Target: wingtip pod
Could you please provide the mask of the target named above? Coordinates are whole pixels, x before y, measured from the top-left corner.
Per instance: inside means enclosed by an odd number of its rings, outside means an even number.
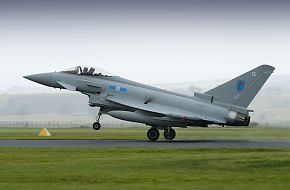
[[[270,65],[265,65],[267,64],[263,65],[262,65],[257,68],[258,69],[259,69],[265,72],[270,73],[270,74],[274,72],[275,69],[276,68]]]

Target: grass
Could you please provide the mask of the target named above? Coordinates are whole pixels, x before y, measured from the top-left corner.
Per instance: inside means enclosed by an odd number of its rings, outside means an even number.
[[[68,149],[62,148],[0,148],[0,189],[55,189],[71,190],[78,189],[176,189],[236,189],[247,190],[290,189],[290,149],[183,149],[117,148],[101,149],[87,148],[83,149],[77,148],[72,148]]]
[[[146,133],[149,128],[121,128],[117,129],[107,128],[103,128],[99,131],[95,131],[89,128],[70,128],[64,129],[56,128],[48,129],[52,135],[51,137],[37,137],[40,129],[24,128],[0,128],[0,139],[141,139],[147,139]],[[258,127],[253,128],[196,128],[180,129],[176,129],[177,134],[176,139],[196,140],[197,139],[201,140],[208,139],[286,139],[290,140],[290,128],[278,128]],[[162,140],[163,136],[161,132],[161,138]]]
[[[166,190],[175,189],[200,189],[209,190],[224,189],[251,190],[290,189],[290,149],[202,149],[156,148],[152,149],[148,148],[0,148],[0,189],[27,189],[31,190],[36,189],[72,190],[87,189],[162,189]],[[104,128],[98,131],[87,128],[59,129],[49,129],[52,135],[51,137],[38,137],[39,129],[16,128],[0,128],[0,139],[146,139],[146,132],[148,128],[126,128],[114,129]],[[210,128],[206,129],[200,128],[177,129],[177,139],[290,139],[290,129],[284,128],[267,128],[258,127],[254,128]]]

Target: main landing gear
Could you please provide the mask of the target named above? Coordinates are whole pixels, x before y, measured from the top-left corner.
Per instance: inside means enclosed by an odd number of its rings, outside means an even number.
[[[154,141],[158,140],[158,139],[160,135],[159,130],[156,128],[152,127],[152,128],[148,130],[147,135],[148,139],[152,141]],[[166,128],[164,128],[164,138],[167,140],[173,140],[175,138],[176,134],[175,130],[170,127]]]
[[[158,140],[158,139],[160,135],[159,131],[157,130],[159,129],[153,128],[152,128],[148,130],[147,135],[148,139],[152,141],[154,141]]]
[[[175,130],[171,128],[165,128],[164,131],[164,138],[167,140],[173,140],[175,138],[176,134]]]
[[[99,121],[102,114],[102,109],[100,109],[98,114],[96,118],[96,122],[93,123],[93,129],[95,130],[99,130],[101,127],[101,125]]]

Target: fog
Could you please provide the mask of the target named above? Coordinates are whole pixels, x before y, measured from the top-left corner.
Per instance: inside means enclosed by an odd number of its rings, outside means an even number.
[[[13,1],[0,1],[0,63],[2,67],[0,78],[0,91],[5,92],[8,88],[19,87],[34,87],[38,85],[25,80],[21,76],[35,73],[57,71],[83,64],[95,66],[107,70],[120,76],[148,84],[155,83],[173,83],[193,81],[200,81],[225,78],[231,78],[261,64],[271,64],[277,68],[275,72],[279,74],[290,73],[290,47],[290,5],[289,1],[262,1],[254,0],[236,1],[222,0],[218,1],[208,0],[199,1],[177,0],[122,1],[112,0],[95,1],[87,0],[82,1],[70,0],[35,1],[31,0],[25,1],[11,0]]]
[[[80,1],[74,0],[30,0],[24,1],[16,0],[4,1],[0,2],[0,63],[2,67],[0,78],[0,92],[1,114],[0,120],[33,120],[34,114],[29,112],[33,108],[21,107],[14,107],[9,117],[7,106],[13,104],[15,93],[25,97],[37,93],[48,93],[58,101],[63,92],[53,90],[24,79],[22,76],[36,73],[58,71],[73,67],[77,65],[91,65],[108,71],[125,78],[148,84],[152,84],[185,94],[192,94],[194,90],[201,91],[234,77],[262,64],[269,64],[276,67],[275,73],[261,93],[253,103],[252,107],[258,109],[254,116],[254,121],[288,123],[289,90],[290,58],[290,1],[279,0],[273,1],[263,0],[192,0],[150,0],[146,1],[138,0],[84,0]],[[66,109],[60,108],[57,112],[62,117],[52,116],[54,118],[63,119],[65,115],[75,114],[90,115],[79,120],[91,120],[97,110],[90,110],[85,103],[80,112],[73,109],[73,113],[64,113]],[[49,108],[43,107],[43,116],[50,113]],[[68,116],[67,120],[75,118]],[[85,96],[81,101],[86,102]],[[267,110],[263,105],[268,105]]]
[[[88,104],[88,97],[79,93],[70,93],[66,91],[52,90],[49,88],[31,88],[33,89],[22,88],[18,89],[14,88],[7,94],[0,95],[0,127],[15,126],[25,127],[27,126],[31,127],[35,126],[38,127],[42,126],[51,127],[63,127],[90,126],[94,121],[98,109],[89,107]],[[290,87],[288,84],[290,79],[290,75],[273,75],[265,85],[248,108],[256,111],[251,114],[252,122],[257,123],[262,126],[289,127],[290,119],[289,120],[290,110]],[[155,86],[176,92],[189,95],[193,95],[193,92],[204,92],[227,80],[222,79],[221,80],[201,81],[193,81],[185,83],[163,84],[153,84]],[[129,126],[136,126],[136,124],[123,122],[104,115],[101,119],[101,122],[106,126],[112,127]],[[145,125],[137,125],[141,126]]]

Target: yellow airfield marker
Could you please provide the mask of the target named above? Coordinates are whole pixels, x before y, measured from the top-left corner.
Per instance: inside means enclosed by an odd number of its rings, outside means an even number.
[[[47,129],[48,128],[42,128],[40,131],[39,135],[38,136],[42,137],[46,137],[51,136],[51,135]]]

